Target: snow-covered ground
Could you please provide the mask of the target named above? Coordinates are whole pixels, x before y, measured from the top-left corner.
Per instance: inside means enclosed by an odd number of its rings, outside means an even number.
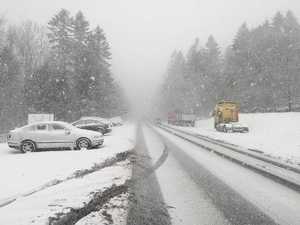
[[[197,121],[195,128],[180,128],[182,129],[195,132],[216,139],[225,141],[230,143],[248,148],[262,151],[266,154],[275,157],[280,158],[286,161],[290,161],[300,164],[300,113],[268,113],[246,114],[240,114],[240,122],[248,126],[251,132],[247,133],[224,133],[216,131],[213,126],[213,118],[204,120]]]
[[[67,213],[72,209],[76,209],[81,208],[93,198],[93,194],[97,191],[103,191],[111,187],[113,184],[122,186],[131,174],[129,166],[126,169],[125,165],[115,165],[90,174],[82,178],[70,180],[36,193],[27,197],[21,198],[9,205],[0,209],[0,224],[19,225],[25,225],[34,224],[39,225],[44,224],[48,224],[49,217],[56,217],[57,214],[62,213]]]
[[[91,197],[91,193],[104,189],[114,184],[121,184],[131,176],[131,171],[127,163],[115,165],[98,170],[97,167],[101,166],[104,162],[117,156],[117,154],[131,150],[135,146],[136,126],[131,123],[127,123],[120,127],[115,127],[110,135],[105,136],[104,144],[103,148],[83,151],[47,151],[23,154],[15,150],[11,149],[4,143],[0,145],[0,224],[29,224],[30,218],[33,221],[45,221],[48,216],[56,213],[65,208],[72,207],[77,207],[88,201]],[[77,175],[88,170],[92,172],[81,178],[77,179]],[[4,205],[10,201],[14,201],[10,204]],[[45,224],[39,222],[34,224]],[[20,217],[15,216],[20,214]],[[59,183],[56,185],[51,184]],[[32,194],[29,193],[36,192]]]
[[[129,195],[128,193],[126,194],[122,194],[119,196],[112,198],[108,203],[103,206],[101,210],[94,212],[91,213],[76,223],[76,225],[90,225],[107,224],[108,220],[107,215],[111,215],[111,219],[110,223],[112,220],[114,225],[126,225],[127,214],[128,208],[128,199]]]

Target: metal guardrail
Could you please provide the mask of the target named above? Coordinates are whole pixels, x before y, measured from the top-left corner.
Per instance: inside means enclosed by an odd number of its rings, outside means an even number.
[[[285,169],[293,171],[300,174],[300,166],[294,165],[287,163],[286,163],[275,158],[272,158],[263,154],[263,152],[246,148],[236,145],[223,141],[211,138],[211,137],[206,136],[191,132],[186,131],[166,125],[160,125],[170,129],[178,131],[183,133],[212,143],[226,148],[239,153],[242,154],[246,155],[250,157],[258,159]]]
[[[221,156],[231,160],[242,165],[250,168],[263,174],[276,179],[278,181],[300,192],[300,167],[289,165],[286,163],[270,158],[259,153],[251,152],[252,151],[247,152],[237,147],[230,146],[229,144],[225,144],[212,139],[210,140],[207,136],[202,137],[196,134],[191,133],[165,125],[160,125],[159,127],[164,130],[176,136],[192,143],[204,149],[215,153]]]

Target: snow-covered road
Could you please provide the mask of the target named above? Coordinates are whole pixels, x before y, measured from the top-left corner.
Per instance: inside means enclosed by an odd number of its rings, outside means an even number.
[[[166,132],[159,129],[155,129],[159,134],[163,136],[170,150],[169,156],[165,163],[155,172],[166,204],[175,207],[169,209],[173,224],[199,224],[199,220],[203,224],[237,224],[237,222],[247,222],[251,224],[291,224],[295,225],[300,224],[300,217],[297,212],[300,207],[300,194],[293,190],[261,175],[255,172],[240,166],[216,155],[202,150],[198,147]],[[150,156],[155,160],[161,153],[162,148],[158,137],[153,134],[148,128],[144,128],[146,136],[146,142],[149,147]]]
[[[9,202],[0,206],[0,224],[18,225],[39,224],[54,224],[58,219],[63,224],[89,225],[106,224],[106,218],[112,218],[113,224],[122,225],[168,225],[172,224],[177,225],[193,224],[210,225],[265,224],[269,225],[282,224],[300,225],[300,216],[298,212],[300,205],[300,193],[262,175],[232,162],[173,135],[157,127],[143,125],[137,129],[134,124],[127,124],[113,130],[112,134],[105,138],[105,146],[100,149],[85,151],[53,151],[21,154],[9,149],[4,144],[0,150],[0,183],[1,187],[0,196],[2,203]],[[130,153],[132,157],[120,160],[107,161],[115,158],[134,147],[135,151]],[[15,200],[9,204],[10,198]]]
[[[197,185],[189,175],[175,158],[171,151],[169,151],[169,156],[163,165],[156,170],[156,176],[166,204],[170,207],[169,212],[173,225],[195,224],[210,225],[212,224],[217,225],[223,225],[230,224],[223,215],[216,207],[211,200],[203,190],[199,189]],[[143,127],[146,143],[153,163],[157,161],[159,156],[163,153],[164,146],[161,140],[152,130],[147,127]]]

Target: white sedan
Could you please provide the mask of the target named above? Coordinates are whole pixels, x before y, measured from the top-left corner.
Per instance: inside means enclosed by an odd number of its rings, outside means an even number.
[[[7,138],[8,146],[16,149],[20,149],[23,153],[29,152],[33,152],[39,149],[65,148],[76,149],[88,149],[93,147],[97,147],[102,145],[104,140],[102,133],[77,128],[74,126],[65,122],[55,121],[49,122],[41,122],[32,124],[19,128],[17,128],[9,132]]]

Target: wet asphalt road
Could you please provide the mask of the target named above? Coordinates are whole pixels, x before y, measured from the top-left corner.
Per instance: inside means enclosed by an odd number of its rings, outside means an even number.
[[[273,220],[264,214],[258,209],[244,198],[235,192],[229,187],[213,175],[169,140],[163,137],[158,135],[164,142],[169,152],[189,175],[197,187],[206,193],[216,207],[224,216],[229,223],[233,225],[272,225],[276,224]],[[170,216],[168,212],[168,207],[164,202],[161,190],[155,174],[155,169],[151,163],[148,150],[145,142],[141,127],[138,128],[136,151],[137,156],[133,169],[133,179],[137,179],[131,189],[130,208],[127,223],[127,225],[167,225],[172,224]],[[198,224],[201,225],[204,221],[199,221]],[[167,156],[166,154],[159,159]],[[164,160],[160,160],[162,164],[166,157]]]
[[[145,142],[141,127],[139,125],[137,132],[137,143],[135,149],[135,158],[133,166],[133,173],[132,177],[134,181],[130,188],[129,211],[127,221],[127,225],[171,225],[170,217],[166,206],[158,183],[155,174],[155,169],[151,162]]]

